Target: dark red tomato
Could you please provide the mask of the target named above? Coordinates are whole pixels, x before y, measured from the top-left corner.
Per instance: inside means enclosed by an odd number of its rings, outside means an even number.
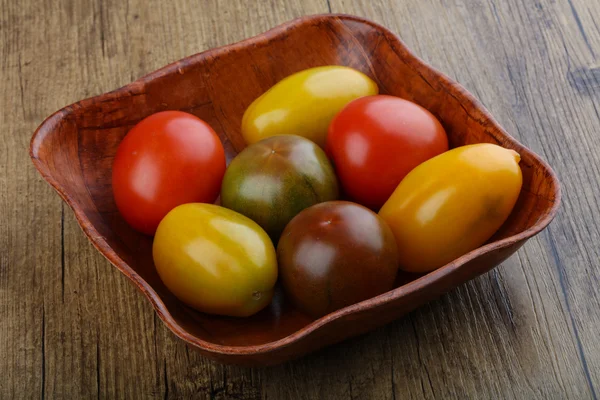
[[[213,203],[217,198],[226,166],[224,149],[217,135],[209,125],[200,119],[188,113],[177,111],[164,111],[152,115],[141,121],[129,131],[119,146],[113,163],[112,182],[115,201],[120,212],[126,221],[135,229],[146,234],[153,235],[161,219],[173,208],[184,203],[199,202]]]
[[[392,289],[398,269],[398,257],[397,246],[392,231],[380,217],[369,209],[358,204],[344,201],[331,201],[318,204],[306,209],[293,218],[284,230],[277,247],[277,255],[281,282],[289,299],[300,309],[314,317],[319,317],[344,307],[378,295]]]
[[[438,120],[428,111],[415,103],[396,97],[385,95],[378,95],[359,98],[348,104],[334,119],[330,125],[327,140],[327,151],[333,162],[340,182],[346,194],[356,201],[373,209],[379,209],[391,195],[402,179],[414,168],[425,161],[448,150],[448,140],[444,129]]]

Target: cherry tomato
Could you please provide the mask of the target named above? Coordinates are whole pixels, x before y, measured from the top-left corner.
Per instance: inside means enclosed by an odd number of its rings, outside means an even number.
[[[208,124],[193,115],[178,111],[164,111],[152,115],[141,121],[129,131],[117,149],[112,172],[112,184],[115,201],[119,211],[125,220],[135,229],[146,234],[153,235],[161,219],[172,209],[181,204],[195,202],[213,203],[218,196],[226,165],[224,149],[217,135]]]
[[[401,181],[413,168],[425,161],[448,150],[448,140],[444,129],[438,120],[428,111],[415,103],[396,97],[385,95],[378,95],[359,98],[351,102],[335,117],[330,126],[327,141],[327,151],[333,162],[342,187],[347,195],[359,203],[374,209],[380,208],[390,196]]]
[[[158,274],[169,290],[182,301],[200,311],[213,314],[233,316],[249,316],[261,310],[271,302],[278,273],[275,249],[266,232],[250,219],[231,210],[212,204],[191,203],[179,206],[170,211],[160,223],[153,242],[153,257]]]

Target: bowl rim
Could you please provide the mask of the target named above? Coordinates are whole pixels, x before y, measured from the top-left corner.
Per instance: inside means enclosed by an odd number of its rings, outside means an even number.
[[[543,230],[554,218],[559,208],[561,200],[561,191],[558,179],[551,167],[538,155],[524,146],[503,129],[486,108],[469,92],[459,84],[415,55],[398,36],[382,25],[361,17],[340,13],[309,15],[297,18],[271,28],[265,32],[237,42],[207,50],[181,59],[165,66],[115,90],[76,102],[57,111],[45,119],[35,131],[30,142],[29,153],[33,163],[42,176],[58,193],[74,212],[80,226],[95,248],[103,255],[122,273],[127,276],[151,303],[156,313],[176,336],[190,344],[208,352],[221,355],[262,355],[287,347],[317,331],[325,325],[357,312],[378,307],[388,302],[416,292],[431,282],[440,280],[448,276],[465,264],[475,258],[492,251],[502,249],[529,238]],[[117,99],[121,97],[130,96],[140,91],[145,83],[162,76],[180,71],[182,61],[191,64],[198,64],[227,52],[237,51],[254,44],[265,43],[283,34],[290,29],[297,29],[327,20],[350,21],[365,24],[383,34],[394,51],[400,50],[406,54],[412,63],[411,68],[418,70],[425,70],[438,76],[442,84],[442,89],[452,96],[466,100],[480,113],[485,121],[495,127],[501,134],[503,139],[521,151],[526,152],[547,171],[547,178],[551,181],[554,188],[554,202],[544,217],[529,228],[506,238],[486,244],[419,278],[387,292],[333,312],[311,322],[300,329],[280,339],[262,344],[237,346],[216,344],[199,338],[186,331],[172,316],[153,287],[138,275],[106,242],[103,237],[89,221],[83,210],[60,184],[53,177],[46,165],[38,156],[39,148],[46,137],[77,108],[92,99],[111,97]]]

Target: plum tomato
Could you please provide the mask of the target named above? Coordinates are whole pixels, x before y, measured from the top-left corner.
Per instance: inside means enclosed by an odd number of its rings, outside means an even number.
[[[207,123],[193,115],[178,111],[164,111],[149,116],[141,121],[128,132],[118,147],[112,170],[112,185],[115,202],[119,211],[127,223],[144,234],[153,235],[161,219],[172,209],[181,204],[195,202],[213,203],[218,196],[226,165],[224,149],[217,135]]]
[[[382,206],[405,176],[415,167],[425,161],[448,150],[448,140],[444,129],[439,121],[426,109],[410,101],[387,95],[378,95],[359,98],[349,103],[333,120],[329,128],[327,139],[327,154],[331,157],[343,190],[351,199],[372,209],[378,209]]]
[[[344,307],[378,295],[392,289],[398,269],[398,255],[396,243],[392,231],[379,216],[367,208],[357,204],[345,201],[331,201],[315,205],[301,212],[286,227],[277,246],[277,254],[283,288],[290,299],[299,309],[314,317],[319,317]]]
[[[223,181],[221,193],[221,202],[223,206],[236,211],[252,219],[267,231],[275,242],[288,222],[303,209],[324,201],[334,200],[338,198],[338,183],[332,166],[323,150],[310,140],[294,135],[283,135],[270,137],[247,147],[233,159],[226,171]]]
[[[378,94],[378,88],[375,82],[360,71],[344,66],[322,66],[301,71],[287,77],[279,82],[255,100],[247,109],[243,116],[241,131],[248,145],[268,137],[289,134],[305,137],[324,148],[330,122],[341,109],[352,100],[364,96]]]
[[[175,296],[188,305],[200,311],[213,314],[242,317],[252,315],[267,306],[271,301],[277,277],[277,266],[275,249],[266,232],[250,219],[233,211],[213,204],[192,203],[179,206],[170,211],[160,223],[153,242],[153,257],[158,274],[165,285]]]
[[[483,143],[459,147],[426,161],[408,174],[381,209],[379,214],[391,228],[395,236],[399,251],[399,263],[402,270],[415,273],[425,273],[441,267],[485,243],[501,226],[509,216],[518,198],[522,185],[522,172],[519,166],[520,157],[517,152],[492,144]]]

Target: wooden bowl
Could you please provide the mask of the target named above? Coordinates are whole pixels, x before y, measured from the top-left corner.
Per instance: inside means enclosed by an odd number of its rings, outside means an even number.
[[[342,15],[317,15],[297,19],[250,39],[188,57],[163,68],[117,90],[67,106],[46,119],[31,139],[30,155],[37,169],[73,210],[81,227],[96,248],[140,289],[166,324],[174,333],[209,357],[225,362],[250,365],[279,363],[372,329],[399,317],[428,301],[498,265],[549,224],[559,208],[560,190],[556,176],[547,164],[505,132],[478,101],[462,87],[423,62],[407,49],[398,37],[380,25],[357,17]],[[164,110],[183,110],[206,120],[222,138],[229,160],[246,145],[239,131],[243,112],[252,101],[282,78],[306,68],[334,64],[352,66],[376,80],[381,92],[412,100],[428,109],[438,117],[446,129],[453,147],[480,142],[496,143],[519,152],[524,179],[522,192],[514,211],[501,229],[487,244],[424,276],[400,275],[396,289],[314,320],[291,307],[279,292],[270,306],[253,317],[242,319],[205,315],[183,305],[164,286],[156,273],[151,256],[151,239],[132,230],[117,212],[111,189],[111,167],[118,144],[131,127],[146,116]]]

